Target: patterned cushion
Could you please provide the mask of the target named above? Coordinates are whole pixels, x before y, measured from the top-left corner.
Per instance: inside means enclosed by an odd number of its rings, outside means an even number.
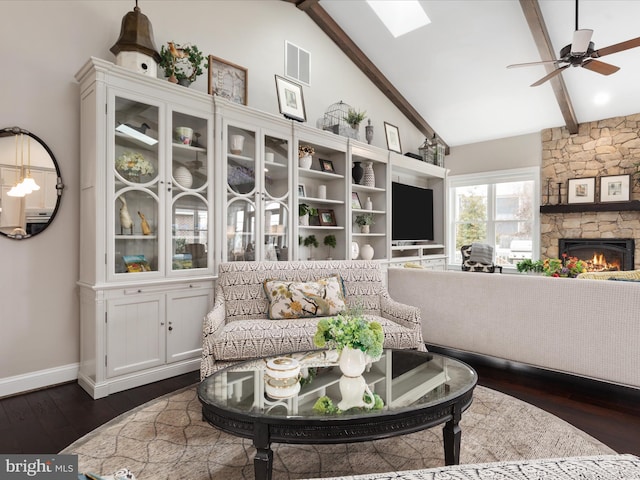
[[[319,349],[313,343],[313,337],[317,328],[317,323],[321,317],[310,318],[271,320],[239,320],[225,324],[212,340],[213,354],[216,359],[224,361],[249,359],[292,352]],[[375,320],[381,324],[384,334],[384,348],[391,348],[402,349],[413,348],[421,342],[421,331],[408,329],[391,320],[376,316],[365,315],[369,321]]]
[[[640,279],[640,270],[628,270],[624,271],[616,271],[594,272],[585,272],[578,275],[577,278],[580,279],[607,280],[616,278],[617,279]]]
[[[309,282],[286,281],[277,279],[272,279],[264,281],[264,290],[269,301],[269,308],[268,313],[270,319],[291,319],[321,316],[332,316],[345,311],[345,297],[342,280],[337,273],[328,277]]]

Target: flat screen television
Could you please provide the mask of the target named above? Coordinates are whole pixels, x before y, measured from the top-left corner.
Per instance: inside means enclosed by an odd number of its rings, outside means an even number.
[[[394,182],[392,182],[392,242],[417,241],[434,240],[433,197],[433,190]]]

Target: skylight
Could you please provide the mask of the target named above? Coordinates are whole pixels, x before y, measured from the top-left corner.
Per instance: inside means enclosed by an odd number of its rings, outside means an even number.
[[[410,32],[428,24],[431,22],[418,0],[366,0],[368,4],[395,38]]]

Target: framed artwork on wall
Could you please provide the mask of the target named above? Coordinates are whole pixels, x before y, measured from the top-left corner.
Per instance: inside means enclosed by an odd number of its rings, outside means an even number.
[[[247,105],[248,89],[248,70],[243,67],[214,56],[209,54],[208,59],[208,93],[211,95],[217,95],[236,103]]]
[[[568,180],[567,195],[567,204],[591,203],[595,203],[595,177],[590,177],[588,178],[576,178]]]
[[[385,133],[388,150],[390,150],[402,154],[399,132],[399,128],[386,122],[384,122]]]
[[[296,120],[302,122],[306,122],[306,116],[303,95],[302,86],[276,74],[275,76],[276,86],[280,113],[284,115],[286,118]]]
[[[600,177],[600,202],[614,202],[629,201],[630,199],[631,183],[629,174],[622,175],[606,176]]]

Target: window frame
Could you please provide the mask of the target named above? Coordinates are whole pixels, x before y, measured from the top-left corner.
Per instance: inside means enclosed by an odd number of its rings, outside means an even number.
[[[525,167],[521,168],[447,176],[446,184],[447,200],[447,210],[446,217],[448,265],[455,269],[461,266],[460,262],[456,262],[456,219],[454,218],[456,211],[455,189],[459,187],[488,185],[487,204],[487,242],[495,248],[495,225],[502,220],[496,220],[495,196],[496,184],[523,181],[533,181],[532,198],[533,223],[532,228],[532,259],[537,260],[540,256],[540,167]],[[504,270],[516,270],[515,265],[503,265]]]

